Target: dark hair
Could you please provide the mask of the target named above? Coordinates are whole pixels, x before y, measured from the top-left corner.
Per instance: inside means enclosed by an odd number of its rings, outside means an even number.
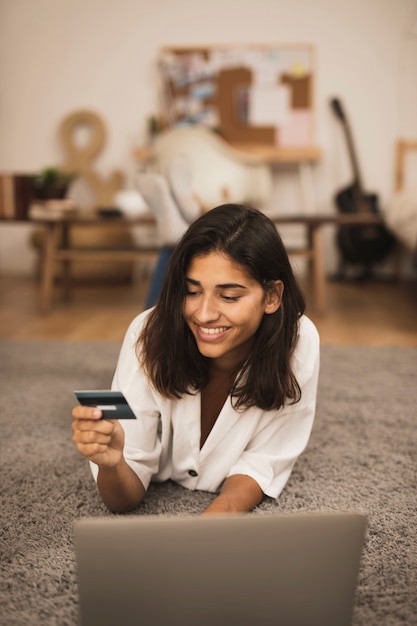
[[[288,399],[296,403],[301,397],[300,387],[291,369],[290,359],[298,337],[298,321],[305,308],[305,301],[292,270],[284,245],[273,222],[264,214],[254,208],[237,204],[226,204],[217,207],[206,213],[193,222],[175,248],[169,263],[165,280],[158,303],[150,313],[137,343],[137,352],[141,363],[156,390],[166,397],[174,398],[203,389],[208,382],[210,359],[201,355],[192,334],[183,317],[183,304],[187,289],[185,279],[191,260],[196,256],[201,256],[213,252],[222,252],[247,271],[251,277],[258,281],[266,293],[278,279],[284,282],[284,289],[281,305],[275,313],[265,314],[256,332],[253,348],[238,374],[230,394],[236,407],[256,406],[265,410],[280,409]]]

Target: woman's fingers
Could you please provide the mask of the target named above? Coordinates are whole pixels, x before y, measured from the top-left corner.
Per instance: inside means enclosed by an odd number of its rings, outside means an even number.
[[[90,420],[80,419],[74,421],[72,425],[73,431],[73,435],[72,440],[79,452],[88,459],[93,460],[99,455],[105,460],[112,452],[111,443],[112,445],[113,424],[107,422],[103,425],[101,420],[100,422]]]
[[[78,431],[82,432],[91,431],[107,435],[111,435],[114,430],[114,421],[104,420],[95,421],[97,420],[79,419],[75,419],[72,423],[72,427],[74,431]]]
[[[95,443],[109,445],[111,441],[112,437],[112,432],[106,433],[95,430],[89,429],[81,429],[76,426],[73,430],[73,441],[77,443]]]
[[[108,445],[104,444],[94,443],[77,443],[77,448],[80,453],[88,459],[92,460],[98,455],[102,455],[108,452]]]
[[[76,419],[80,419],[99,420],[102,416],[102,412],[98,409],[93,407],[89,407],[80,405],[76,405],[72,410],[72,416]]]
[[[98,464],[106,465],[110,467],[115,465],[120,461],[124,444],[123,430],[117,420],[105,420],[101,419],[101,411],[92,407],[87,407],[78,405],[72,409],[73,422],[71,426],[73,431],[72,440],[79,452],[88,459]]]

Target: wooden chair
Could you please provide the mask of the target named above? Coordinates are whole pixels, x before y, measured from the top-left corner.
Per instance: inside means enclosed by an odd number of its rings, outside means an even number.
[[[417,152],[417,141],[399,140],[396,146],[395,177],[395,191],[398,192],[404,191],[405,186],[407,157],[410,155],[411,151],[416,150]]]
[[[166,175],[169,164],[176,155],[182,154],[188,157],[192,166],[192,177],[193,193],[199,200],[203,208],[210,208],[225,202],[243,202],[255,205],[258,209],[264,207],[270,198],[272,191],[272,173],[269,166],[257,157],[244,154],[236,150],[212,130],[202,126],[174,127],[164,131],[156,137],[153,148],[153,154],[156,166],[162,175]]]
[[[410,169],[412,155],[417,163],[417,141],[399,139],[396,145],[394,183],[394,193],[389,204],[386,214],[387,223],[398,239],[397,253],[395,257],[395,274],[399,274],[402,259],[407,253],[411,253],[413,257],[417,258],[417,168]]]

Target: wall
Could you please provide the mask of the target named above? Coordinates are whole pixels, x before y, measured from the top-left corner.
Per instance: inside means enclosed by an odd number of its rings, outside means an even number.
[[[207,3],[184,0],[15,0],[1,0],[0,5],[0,169],[26,171],[62,161],[64,157],[56,135],[57,126],[64,116],[80,107],[96,110],[105,120],[108,131],[108,145],[95,164],[103,176],[120,167],[130,178],[135,166],[131,151],[146,140],[146,121],[157,105],[154,64],[158,49],[165,45],[312,42],[317,48],[316,108],[317,112],[317,142],[325,156],[313,171],[318,211],[333,211],[333,193],[350,180],[351,172],[341,129],[330,110],[329,97],[336,95],[342,98],[350,118],[366,188],[377,191],[383,207],[393,190],[394,145],[397,137],[417,137],[417,5],[415,0],[285,0],[212,0]],[[28,243],[28,234],[22,226],[0,224],[0,269],[11,272],[30,272],[33,260]],[[276,172],[271,210],[290,211],[297,210],[299,199],[293,173],[284,169]],[[331,268],[335,262],[335,253],[329,233],[327,263]]]

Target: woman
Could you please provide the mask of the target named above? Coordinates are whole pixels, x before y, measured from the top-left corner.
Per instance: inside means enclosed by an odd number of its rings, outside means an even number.
[[[319,365],[319,339],[314,325],[304,314],[304,299],[292,271],[286,251],[273,223],[260,211],[240,205],[226,204],[209,211],[191,225],[176,247],[171,259],[159,301],[155,307],[140,314],[128,328],[111,387],[123,391],[138,419],[125,422],[100,420],[101,411],[79,405],[73,409],[73,440],[79,451],[90,460],[102,499],[113,512],[128,512],[140,504],[151,480],[162,481],[170,479],[188,488],[215,492],[217,496],[206,510],[205,514],[250,511],[266,496],[277,498],[289,477],[296,460],[307,444],[314,418]]]

